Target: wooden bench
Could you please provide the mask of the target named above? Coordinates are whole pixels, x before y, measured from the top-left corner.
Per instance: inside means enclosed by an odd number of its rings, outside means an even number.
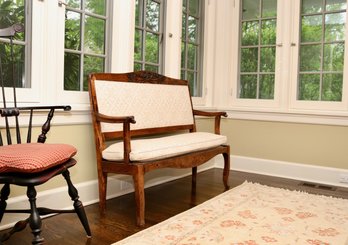
[[[132,175],[134,184],[136,207],[136,223],[141,226],[145,224],[144,174],[152,170],[163,168],[192,168],[192,188],[196,188],[197,167],[211,159],[217,155],[222,154],[224,159],[223,181],[225,189],[229,189],[228,182],[230,163],[230,150],[225,136],[220,135],[220,121],[222,116],[227,117],[226,112],[206,112],[193,109],[189,88],[187,81],[171,78],[150,72],[140,71],[131,73],[115,74],[102,73],[89,75],[89,89],[95,138],[99,189],[99,207],[102,214],[106,212],[106,197],[107,177],[108,173]],[[215,133],[196,132],[195,115],[202,116],[207,116],[215,118]]]

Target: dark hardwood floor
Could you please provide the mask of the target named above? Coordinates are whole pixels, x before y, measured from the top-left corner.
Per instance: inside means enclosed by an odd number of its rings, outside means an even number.
[[[105,216],[101,217],[98,210],[98,205],[96,204],[85,207],[91,228],[93,237],[91,239],[87,239],[84,231],[77,217],[73,214],[61,214],[43,220],[43,230],[42,234],[45,239],[45,244],[63,245],[99,245],[110,244],[128,236],[144,228],[140,228],[135,225],[134,202],[133,193],[112,199],[107,201],[107,212]],[[198,174],[197,183],[196,194],[192,196],[191,189],[191,178],[187,177],[146,189],[146,227],[151,226],[201,203],[223,192],[222,175],[222,169],[212,169]],[[344,198],[348,198],[348,188],[337,187],[332,189],[323,185],[314,185],[310,184],[302,185],[300,181],[241,172],[231,171],[229,181],[231,188],[241,184],[246,180],[271,186],[295,190],[301,190],[312,193]],[[23,244],[31,244],[32,237],[29,227],[25,230],[15,234],[7,241],[3,244],[13,245]],[[0,236],[5,232],[1,231]]]

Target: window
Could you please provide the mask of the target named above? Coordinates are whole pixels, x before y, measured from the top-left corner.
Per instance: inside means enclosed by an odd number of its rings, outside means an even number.
[[[163,0],[135,0],[136,7],[135,14],[135,29],[134,52],[134,70],[146,70],[161,73],[163,68],[162,59],[162,48],[163,44],[162,40],[163,36],[163,30],[164,26],[163,21]]]
[[[107,41],[107,22],[108,18],[107,13],[107,0],[68,0],[65,17],[65,46],[64,69],[64,90],[79,91],[88,91],[88,74],[95,72],[104,72],[105,70],[107,59],[106,51]]]
[[[297,100],[322,101],[342,101],[343,77],[345,41],[346,0],[328,0],[324,1],[302,0],[301,9],[300,32],[299,71]]]
[[[241,5],[240,42],[239,86],[238,93],[239,98],[258,99],[274,99],[275,73],[276,45],[277,4],[277,0],[244,0]]]
[[[25,72],[30,70],[28,63],[29,58],[28,36],[27,38],[28,31],[28,27],[25,32],[17,33],[13,41],[14,45],[13,52],[15,61],[14,70],[15,86],[19,88],[30,88],[29,73]],[[29,20],[26,19],[25,11],[28,6],[28,1],[23,0],[11,1],[6,1],[0,0],[0,29],[9,27],[15,24],[20,24],[24,26],[24,27],[29,26]],[[1,61],[3,65],[4,85],[8,87],[12,87],[14,85],[8,82],[12,81],[12,66],[10,45],[11,40],[3,38],[4,39],[0,39],[0,45]]]
[[[183,0],[182,27],[182,33],[181,56],[181,79],[188,80],[190,85],[191,95],[197,97],[202,96],[202,79],[201,77],[202,55],[203,27],[203,11],[204,1],[194,0]]]
[[[238,109],[244,108],[249,111],[276,112],[287,113],[344,115],[348,114],[348,93],[347,86],[348,80],[347,71],[344,67],[348,57],[346,37],[347,29],[347,0],[300,0],[288,1],[266,0],[241,0],[235,2],[234,10],[239,24],[232,23],[232,30],[238,30],[239,35],[233,38],[233,42],[238,44],[237,48],[233,47],[232,59],[233,67],[231,72],[234,76],[230,102],[232,107]],[[236,17],[230,19],[236,21]]]

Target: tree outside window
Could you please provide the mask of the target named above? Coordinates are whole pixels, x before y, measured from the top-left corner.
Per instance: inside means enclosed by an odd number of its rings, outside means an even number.
[[[276,51],[276,36],[277,14],[277,0],[243,0],[241,4],[241,15],[240,30],[241,36],[240,40],[239,85],[239,98],[252,99],[265,99],[269,100],[274,99]]]
[[[162,0],[135,0],[136,7],[135,26],[134,53],[134,70],[146,70],[160,73],[162,69],[162,53],[163,17],[163,4]]]
[[[13,40],[13,44],[14,62],[14,73],[15,85],[16,87],[25,88],[30,87],[30,84],[26,70],[30,70],[25,66],[27,55],[27,40],[26,31],[21,33],[17,33]],[[20,24],[25,27],[27,23],[25,14],[25,10],[28,3],[24,0],[0,0],[0,29],[9,27],[15,24]],[[12,67],[10,43],[10,39],[4,38],[0,38],[0,53],[1,57],[3,81],[5,86],[9,87],[13,87],[12,80]]]
[[[65,46],[64,69],[64,89],[72,91],[88,91],[88,74],[98,72],[105,72],[107,55],[106,54],[106,37],[107,33],[106,29],[107,21],[107,0],[68,0],[65,16]]]
[[[188,80],[190,87],[190,91],[192,96],[198,97],[202,95],[202,82],[201,75],[202,49],[203,29],[202,31],[203,23],[203,17],[202,19],[204,1],[194,0],[183,0],[182,30],[181,57],[181,79]]]
[[[299,62],[298,93],[297,100],[318,101],[342,101],[344,57],[345,35],[346,13],[347,2],[344,0],[323,0],[318,1],[308,0],[302,0],[301,4],[300,39]]]

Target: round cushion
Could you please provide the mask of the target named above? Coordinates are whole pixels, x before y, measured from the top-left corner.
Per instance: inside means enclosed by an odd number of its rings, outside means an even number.
[[[54,144],[32,143],[25,144],[21,144],[1,146],[0,149],[0,172],[10,172],[33,173],[40,172],[47,169],[65,162],[75,155],[77,151],[75,147],[67,144]]]

